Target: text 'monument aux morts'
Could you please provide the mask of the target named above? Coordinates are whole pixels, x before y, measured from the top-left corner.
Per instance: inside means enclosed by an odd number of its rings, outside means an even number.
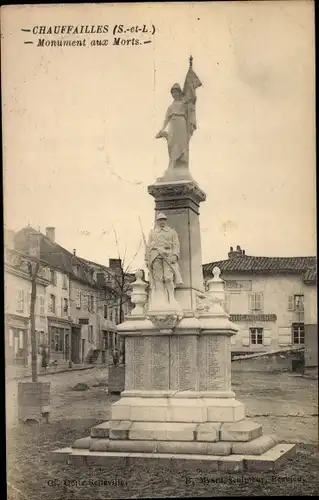
[[[151,43],[156,30],[154,25],[140,24],[117,24],[113,25],[105,24],[97,24],[86,25],[78,24],[76,25],[35,25],[30,29],[24,28],[20,30],[29,33],[34,36],[39,37],[36,42],[28,40],[23,43],[28,44],[36,43],[39,47],[68,47],[103,46],[115,45],[116,46],[136,46]],[[98,38],[90,38],[95,35],[101,36]]]

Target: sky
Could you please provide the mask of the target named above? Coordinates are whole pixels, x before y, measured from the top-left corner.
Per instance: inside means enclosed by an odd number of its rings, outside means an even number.
[[[242,245],[248,255],[281,256],[316,255],[315,186],[314,25],[313,3],[307,1],[119,4],[38,5],[2,7],[2,91],[4,162],[4,223],[7,228],[17,230],[29,224],[45,233],[45,226],[55,226],[57,243],[85,258],[104,264],[111,258],[120,256],[135,269],[144,263],[139,216],[146,235],[152,227],[154,219],[154,200],[146,190],[168,167],[168,158],[165,141],[154,139],[162,125],[167,107],[171,103],[170,88],[177,81],[182,87],[188,67],[188,58],[192,53],[194,70],[204,85],[197,90],[197,128],[190,143],[190,170],[193,177],[206,193],[207,199],[200,207],[201,244],[204,263],[227,258],[230,246]],[[109,25],[109,32],[105,34],[44,36],[22,31],[40,25]],[[114,46],[112,29],[119,24],[129,27],[155,27],[155,33],[125,33],[121,38],[151,42],[137,45]],[[38,38],[62,40],[86,39],[86,47],[37,47]],[[109,46],[92,46],[90,41],[108,39]]]

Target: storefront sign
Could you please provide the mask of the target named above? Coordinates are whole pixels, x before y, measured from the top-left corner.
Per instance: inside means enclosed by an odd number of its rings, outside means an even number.
[[[277,316],[274,314],[255,314],[257,315],[251,314],[236,314],[234,315],[230,315],[230,320],[236,323],[237,322],[243,321],[252,322],[254,321],[267,322],[267,321],[274,322],[277,320]]]
[[[252,281],[250,280],[228,280],[226,281],[225,282],[225,288],[226,290],[239,291],[251,291],[252,289]]]

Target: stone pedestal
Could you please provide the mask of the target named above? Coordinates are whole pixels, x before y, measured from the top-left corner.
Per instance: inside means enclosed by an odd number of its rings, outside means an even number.
[[[18,383],[18,420],[21,422],[31,421],[42,422],[48,422],[50,410],[50,383],[40,382],[31,382],[27,381]]]
[[[171,311],[145,312],[145,286],[139,276],[133,286],[132,300],[137,306],[118,328],[118,333],[125,337],[126,364],[125,369],[125,389],[121,394],[121,398],[111,407],[111,420],[93,428],[90,436],[76,441],[71,448],[53,452],[54,460],[75,464],[107,465],[111,457],[152,458],[167,460],[203,461],[214,469],[240,471],[244,469],[254,470],[275,468],[285,456],[293,454],[296,446],[279,444],[274,436],[263,436],[261,425],[245,419],[245,406],[235,399],[235,395],[231,388],[231,361],[230,338],[237,333],[238,327],[231,322],[221,305],[224,299],[224,284],[219,275],[220,271],[215,269],[213,279],[208,282],[209,290],[205,295],[203,285],[199,217],[199,203],[205,200],[205,194],[190,176],[170,177],[171,172],[167,172],[163,178],[147,189],[155,199],[155,211],[163,212],[167,217],[169,226],[177,231],[180,242],[180,269],[184,284],[175,289],[175,296],[180,308],[178,312]]]

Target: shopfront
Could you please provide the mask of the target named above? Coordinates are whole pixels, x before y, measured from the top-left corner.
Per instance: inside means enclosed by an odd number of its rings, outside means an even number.
[[[28,329],[29,319],[23,317],[12,315],[6,315],[6,339],[5,343],[6,349],[6,363],[13,365],[18,365],[27,366],[28,362]]]
[[[70,357],[71,331],[71,327],[70,323],[59,321],[55,321],[49,320],[49,340],[50,358],[50,362],[57,361],[69,361]]]

